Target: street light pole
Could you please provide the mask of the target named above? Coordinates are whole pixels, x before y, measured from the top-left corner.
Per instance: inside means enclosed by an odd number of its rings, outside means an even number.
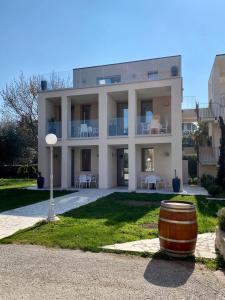
[[[57,139],[56,135],[52,134],[48,134],[45,138],[47,144],[50,145],[50,197],[49,202],[48,213],[47,222],[52,222],[58,220],[58,219],[55,214],[55,205],[53,195],[53,145],[57,143]]]

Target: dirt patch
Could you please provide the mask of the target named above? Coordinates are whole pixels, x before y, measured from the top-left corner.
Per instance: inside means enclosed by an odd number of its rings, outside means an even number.
[[[139,226],[145,229],[158,229],[158,223],[151,222],[151,223],[140,224]]]

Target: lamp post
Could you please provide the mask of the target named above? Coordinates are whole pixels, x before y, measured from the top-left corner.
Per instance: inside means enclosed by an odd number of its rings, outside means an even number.
[[[53,144],[54,146],[57,142],[57,137],[55,134],[49,133],[51,134],[47,134],[45,138],[46,143],[50,146],[50,194],[49,205],[47,221],[50,222],[58,220],[58,219],[55,214],[54,207],[53,190]]]

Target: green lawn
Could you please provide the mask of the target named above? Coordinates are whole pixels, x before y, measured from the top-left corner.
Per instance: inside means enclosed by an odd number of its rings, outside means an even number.
[[[186,200],[191,201],[196,204],[198,219],[198,229],[199,233],[214,231],[217,224],[217,219],[216,214],[219,208],[225,205],[225,201],[207,201],[204,196],[193,196],[150,194],[122,193],[115,193],[87,205],[70,211],[60,216],[60,222],[48,224],[41,223],[32,228],[25,230],[19,232],[13,236],[2,240],[1,243],[23,243],[43,245],[51,247],[56,247],[96,251],[100,251],[100,247],[104,245],[157,237],[157,227],[160,201],[168,199],[177,200]]]
[[[4,178],[0,178],[0,191],[1,189],[12,188],[20,188],[25,187],[32,186],[36,185],[36,180],[32,179],[18,179]]]
[[[37,184],[35,180],[13,179],[0,179],[0,212],[19,207],[31,204],[45,200],[49,198],[49,191],[39,190],[29,190],[21,189],[21,188]],[[70,192],[64,191],[55,191],[54,193],[54,197],[62,196],[63,195],[68,193]]]

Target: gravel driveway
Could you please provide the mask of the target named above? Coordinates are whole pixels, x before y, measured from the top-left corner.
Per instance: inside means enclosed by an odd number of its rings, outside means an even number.
[[[122,255],[98,253],[83,252],[76,250],[47,249],[43,247],[34,246],[4,245],[0,245],[0,300],[19,299],[109,299],[118,299],[122,300],[131,299],[180,299],[211,299],[225,299],[225,282],[224,273],[220,271],[213,272],[198,264],[197,265],[187,262],[173,262]]]

